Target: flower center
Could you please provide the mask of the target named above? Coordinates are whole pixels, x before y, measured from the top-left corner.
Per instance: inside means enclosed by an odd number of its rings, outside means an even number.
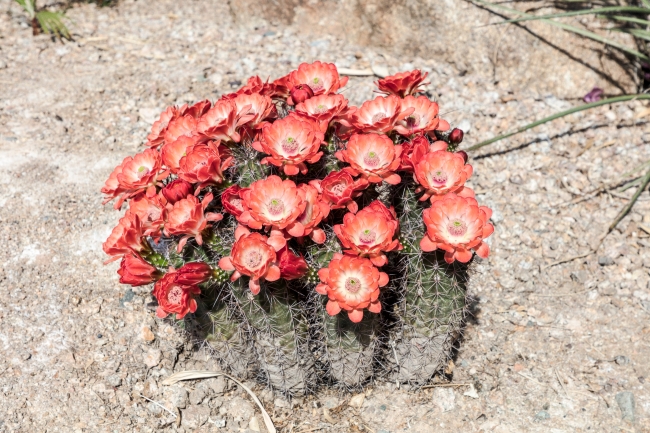
[[[386,118],[386,117],[385,113],[380,113],[373,114],[372,121],[373,124],[379,122],[384,119]]]
[[[341,196],[346,189],[347,188],[347,184],[341,183],[337,183],[330,188],[330,191],[336,196]]]
[[[376,152],[372,151],[369,151],[364,158],[364,163],[368,166],[372,167],[376,167],[379,163],[380,159]]]
[[[313,92],[316,92],[322,90],[323,88],[324,87],[321,79],[317,77],[314,77],[309,85]]]
[[[467,226],[464,221],[458,220],[453,220],[455,221],[452,221],[447,225],[447,229],[449,233],[453,236],[463,236],[467,231]]]
[[[256,268],[261,262],[262,260],[262,254],[258,251],[253,250],[253,251],[248,252],[248,253],[245,258],[244,262],[247,268],[252,269]]]
[[[419,124],[419,116],[415,114],[412,114],[406,118],[406,123],[409,128],[414,128],[418,126]]]
[[[180,304],[181,300],[182,300],[183,290],[178,286],[174,286],[169,292],[167,296],[167,299],[170,303],[175,304]]]
[[[141,166],[137,168],[138,176],[141,178],[148,174],[150,170],[146,167],[145,166]]]
[[[271,199],[267,204],[267,208],[270,214],[276,216],[282,213],[284,209],[284,204],[281,200],[277,199]]]
[[[326,106],[322,104],[321,104],[317,106],[314,111],[314,114],[322,114],[328,111]]]
[[[297,140],[292,137],[288,137],[283,140],[282,145],[281,145],[283,150],[288,153],[293,153],[298,149],[299,145],[297,141]]]
[[[440,184],[444,184],[447,182],[448,178],[447,174],[441,170],[436,170],[431,173],[431,178],[433,182],[433,183]]]
[[[244,210],[242,204],[242,199],[237,197],[232,197],[234,198],[230,198],[229,202],[232,206],[238,210],[242,211]]]
[[[363,231],[362,231],[360,235],[359,236],[359,240],[364,243],[366,244],[370,244],[374,242],[376,238],[376,234],[373,230],[367,229]]]
[[[355,278],[348,278],[345,282],[345,287],[348,292],[353,293],[357,293],[361,288],[360,280]]]

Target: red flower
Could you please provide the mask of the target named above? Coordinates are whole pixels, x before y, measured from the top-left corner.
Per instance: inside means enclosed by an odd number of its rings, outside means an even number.
[[[390,95],[386,97],[379,96],[372,100],[364,102],[361,107],[354,112],[350,117],[350,124],[359,132],[387,133],[393,130],[398,121],[402,120],[414,111],[412,107],[406,110],[402,110],[400,98],[394,95]]]
[[[348,77],[340,78],[336,66],[331,63],[324,63],[317,61],[311,64],[303,63],[299,65],[298,69],[290,73],[288,80],[290,84],[289,88],[303,84],[308,85],[313,92],[314,95],[318,95],[335,93],[347,84]],[[289,98],[288,105],[294,105],[294,101]]]
[[[199,245],[202,245],[202,232],[205,228],[208,221],[219,221],[224,217],[220,214],[216,213],[210,213],[204,214],[204,211],[214,197],[211,193],[205,195],[204,199],[200,203],[195,196],[191,195],[186,198],[176,202],[168,212],[167,219],[164,230],[166,235],[184,235],[179,242],[177,250],[179,253],[191,237],[195,237]]]
[[[375,134],[353,134],[349,141],[346,149],[336,152],[335,156],[341,161],[349,163],[351,166],[343,169],[353,176],[360,175],[372,183],[380,183],[383,181],[396,186],[401,180],[400,176],[394,173],[400,166],[400,157],[402,149],[401,145],[394,145],[390,138],[385,135]]]
[[[305,228],[297,219],[303,212],[306,206],[304,192],[291,180],[282,180],[279,176],[272,175],[265,179],[257,181],[251,184],[250,188],[245,189],[240,192],[242,198],[245,211],[237,217],[238,221],[253,229],[260,229],[264,226],[270,227],[274,230],[284,231],[295,237],[303,237]]]
[[[239,226],[235,232],[236,241],[233,245],[230,256],[222,258],[219,262],[219,266],[222,270],[229,271],[235,271],[231,277],[231,282],[236,280],[243,275],[250,276],[249,287],[253,294],[258,294],[260,290],[260,280],[275,281],[279,279],[281,275],[280,268],[276,265],[277,257],[276,252],[283,247],[275,243],[269,238],[258,233],[252,233],[243,226]]]
[[[223,182],[223,171],[227,169],[233,162],[233,157],[227,157],[222,160],[222,155],[223,147],[220,147],[219,142],[212,142],[205,144],[197,144],[187,149],[187,154],[181,158],[179,165],[179,170],[178,174],[181,179],[193,184],[198,184],[197,191],[209,185],[217,185]]]
[[[378,299],[379,295],[379,287],[383,287],[388,283],[389,279],[387,274],[378,270],[368,259],[341,255],[340,253],[336,253],[328,268],[321,268],[318,273],[321,283],[316,286],[316,291],[320,294],[328,296],[329,300],[326,307],[328,314],[334,316],[342,310],[346,311],[351,321],[357,323],[363,319],[363,310],[367,308],[370,312],[377,313],[381,312],[381,304]]]
[[[156,268],[144,260],[140,255],[130,253],[124,255],[120,264],[120,267],[117,272],[120,276],[119,280],[121,284],[128,284],[134,286],[140,286],[148,284],[160,278],[161,274]]]
[[[148,197],[144,194],[140,194],[129,202],[129,208],[126,213],[127,216],[133,215],[137,215],[145,235],[157,238],[160,236],[164,221],[166,210],[166,199],[157,195],[152,197]]]
[[[305,101],[314,96],[313,90],[306,84],[298,84],[293,87],[290,92],[291,98],[293,104],[299,104]]]
[[[231,142],[229,141],[239,142],[241,138],[237,130],[240,120],[237,115],[237,108],[235,103],[231,100],[222,100],[216,102],[212,108],[200,118],[196,127],[197,132],[212,140],[219,140],[223,142]]]
[[[173,204],[182,199],[187,197],[191,193],[192,189],[192,185],[188,182],[182,179],[176,179],[166,185],[161,191],[162,195],[167,199],[168,203]]]
[[[333,123],[337,122],[349,127],[350,125],[346,118],[353,113],[355,109],[348,106],[348,100],[342,95],[320,95],[309,99],[297,105],[294,114],[298,116],[311,118],[319,124],[322,132],[327,132],[328,126]]]
[[[492,214],[491,210],[484,206],[479,207],[477,201],[470,197],[462,197],[452,193],[448,193],[433,202],[431,207],[423,211],[423,217],[427,233],[420,242],[420,246],[423,251],[428,252],[440,249],[445,251],[445,261],[452,264],[455,259],[466,264],[472,257],[472,250],[476,251],[477,255],[483,258],[487,258],[489,253],[489,246],[482,240],[493,234],[494,228],[488,221]]]
[[[161,114],[159,119],[153,123],[150,134],[147,137],[147,141],[146,145],[153,148],[156,148],[164,143],[164,136],[170,122],[180,116],[185,107],[180,108],[176,106],[169,107]]]
[[[362,194],[362,191],[366,189],[369,183],[366,179],[362,178],[355,181],[350,174],[345,171],[330,172],[322,181],[311,181],[310,184],[317,188],[322,194],[323,198],[327,200],[331,205],[331,209],[338,209],[347,207],[350,212],[357,213],[358,206],[354,199]]]
[[[285,246],[284,248],[277,253],[278,257],[278,265],[280,270],[281,278],[288,280],[292,280],[302,278],[307,272],[309,268],[306,262],[302,256],[297,256]]]
[[[207,264],[203,262],[190,262],[192,263],[187,263],[177,270],[176,280],[179,284],[195,286],[209,280],[212,275],[212,268]]]
[[[288,116],[264,127],[261,140],[253,143],[252,147],[260,152],[271,155],[262,159],[261,164],[271,164],[282,168],[286,175],[306,174],[308,169],[305,162],[314,163],[318,161],[323,154],[319,150],[324,136],[313,122],[293,116]]]
[[[363,210],[373,211],[374,212],[381,213],[386,220],[398,223],[397,214],[393,206],[389,208],[383,203],[379,200],[375,200],[366,206]]]
[[[460,144],[463,140],[464,136],[464,132],[460,129],[459,128],[455,128],[450,132],[449,136],[449,140],[451,144],[456,145]]]
[[[172,173],[177,174],[179,169],[180,160],[186,155],[188,149],[201,141],[201,137],[197,135],[191,136],[182,136],[172,142],[165,144],[161,149],[162,163],[169,168]]]
[[[290,89],[294,86],[291,84],[290,77],[291,73],[277,79],[270,84],[273,86],[273,95],[268,95],[273,98],[284,99],[288,98],[290,95]]]
[[[242,199],[240,195],[242,188],[237,185],[232,185],[222,192],[221,199],[224,210],[232,215],[236,217],[242,214],[244,210],[242,203]]]
[[[308,236],[316,243],[321,244],[325,242],[326,238],[325,232],[321,229],[316,227],[328,216],[330,209],[329,204],[320,196],[317,188],[308,184],[302,184],[297,187],[304,192],[306,206],[302,214],[298,217],[296,221],[302,224],[304,228],[304,236]]]
[[[121,164],[117,166],[109,176],[101,190],[101,193],[105,194],[105,197],[102,203],[104,205],[116,197],[121,196],[128,191],[120,185],[118,179],[118,175],[121,174],[123,167],[132,157],[126,157]],[[125,199],[121,199],[115,204],[115,209],[119,209],[124,200]]]
[[[186,115],[173,119],[169,124],[164,135],[164,143],[171,143],[183,136],[191,136],[195,134],[198,121],[196,118],[190,115]]]
[[[401,72],[391,76],[386,77],[375,82],[380,91],[388,94],[392,94],[400,97],[404,97],[419,92],[419,87],[429,83],[424,83],[425,78],[427,77],[428,73],[423,74],[419,69],[407,72]]]
[[[265,125],[267,120],[277,117],[277,112],[274,104],[269,96],[265,96],[255,93],[251,94],[241,94],[232,99],[236,107],[238,120],[237,125],[246,126],[253,130],[258,129]]]
[[[160,318],[164,318],[169,314],[176,313],[176,319],[180,320],[188,313],[194,313],[197,308],[197,304],[193,296],[201,293],[200,288],[195,285],[186,285],[182,284],[177,281],[178,275],[176,271],[169,272],[155,284],[153,293],[159,304],[155,315]]]
[[[125,254],[132,253],[138,253],[147,248],[143,242],[144,233],[141,226],[139,218],[133,214],[127,214],[119,220],[118,224],[112,231],[108,238],[102,246],[105,253],[112,257],[104,263],[108,263],[118,259]]]
[[[422,136],[417,136],[410,141],[402,144],[402,150],[399,170],[413,172],[415,164],[423,158],[425,154],[430,151],[430,144],[426,137]],[[444,143],[446,149],[446,143]]]
[[[402,112],[410,111],[410,114],[398,122],[394,129],[399,133],[406,136],[409,136],[435,130],[438,126],[439,122],[438,114],[439,110],[438,104],[429,100],[426,96],[421,96],[417,97],[411,96],[406,96],[402,101],[401,106]]]
[[[272,97],[275,93],[275,84],[267,82],[263,82],[259,76],[251,76],[247,81],[247,83],[234,94],[228,95],[228,97],[235,95],[250,95],[258,93],[262,95]]]
[[[364,208],[356,214],[349,213],[344,216],[343,224],[335,225],[334,231],[345,249],[344,253],[346,254],[369,258],[375,266],[381,267],[387,263],[385,252],[403,249],[398,240],[394,238],[397,233],[399,225],[394,215],[380,202],[374,202],[371,206]]]
[[[425,200],[434,195],[441,195],[450,192],[454,192],[461,195],[473,196],[473,193],[467,188],[464,189],[464,184],[471,175],[473,170],[471,165],[466,164],[462,155],[444,150],[427,153],[415,166],[415,178],[421,187],[416,191],[424,191],[424,195],[420,199],[421,201]]]

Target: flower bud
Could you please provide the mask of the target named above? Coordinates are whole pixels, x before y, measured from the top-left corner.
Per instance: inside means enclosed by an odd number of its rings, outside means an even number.
[[[183,285],[195,286],[209,280],[212,275],[212,270],[209,265],[203,262],[193,262],[186,264],[176,271],[177,273],[176,282]]]
[[[464,136],[464,132],[460,129],[458,128],[454,128],[451,132],[448,137],[449,141],[452,145],[456,145],[460,144],[463,140]]]
[[[457,153],[461,155],[463,158],[466,165],[468,161],[468,154],[464,151],[459,151],[455,153]]]
[[[281,273],[281,277],[287,280],[291,280],[301,278],[306,274],[309,268],[306,262],[303,258],[298,256],[293,253],[285,246],[278,254],[279,257],[278,264]]]
[[[161,275],[157,270],[138,255],[134,254],[127,254],[122,259],[118,273],[120,277],[119,281],[123,284],[128,284],[134,286],[140,286],[148,284],[158,279]]]
[[[300,84],[293,87],[290,92],[291,98],[294,104],[298,104],[303,102],[308,99],[314,96],[314,93],[311,88],[307,85],[303,84]]]
[[[192,189],[192,185],[188,182],[184,180],[180,179],[176,179],[165,186],[162,190],[162,194],[168,201],[172,205],[178,201],[183,199],[187,197],[190,193]]]

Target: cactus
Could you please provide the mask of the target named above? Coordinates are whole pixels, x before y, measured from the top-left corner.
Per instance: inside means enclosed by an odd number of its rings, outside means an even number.
[[[406,186],[402,190],[399,210],[402,241],[404,248],[401,263],[401,278],[393,288],[397,302],[393,310],[388,315],[387,322],[391,326],[386,358],[391,367],[387,376],[388,381],[420,385],[425,383],[444,365],[451,355],[451,347],[460,334],[466,311],[466,294],[468,278],[468,265],[455,262],[450,265],[445,262],[443,252],[423,253],[418,244],[424,233],[424,227],[422,223],[422,207],[418,202],[412,186]]]

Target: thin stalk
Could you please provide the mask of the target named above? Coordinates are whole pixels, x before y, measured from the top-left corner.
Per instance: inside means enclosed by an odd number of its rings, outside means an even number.
[[[642,181],[640,186],[630,200],[627,205],[623,208],[614,221],[608,228],[608,233],[614,230],[618,224],[627,214],[631,209],[641,194],[643,192],[650,182],[650,168],[646,173]]]
[[[650,94],[636,94],[632,95],[626,95],[610,98],[576,107],[555,114],[534,122],[521,127],[513,131],[493,138],[479,143],[466,149],[468,151],[473,151],[493,143],[512,136],[527,130],[562,117],[575,113],[593,108],[604,105],[635,100],[646,100],[650,99]]]
[[[624,6],[613,6],[611,7],[607,7],[588,9],[583,10],[552,14],[537,16],[528,16],[528,17],[505,20],[494,24],[496,25],[501,24],[535,20],[542,20],[554,18],[560,18],[596,14],[603,14],[619,12],[650,14],[650,9],[642,7]]]
[[[619,21],[630,22],[645,25],[650,25],[650,21],[644,20],[639,18],[623,16],[610,16],[606,17],[608,18]],[[650,15],[650,10],[648,12]]]

